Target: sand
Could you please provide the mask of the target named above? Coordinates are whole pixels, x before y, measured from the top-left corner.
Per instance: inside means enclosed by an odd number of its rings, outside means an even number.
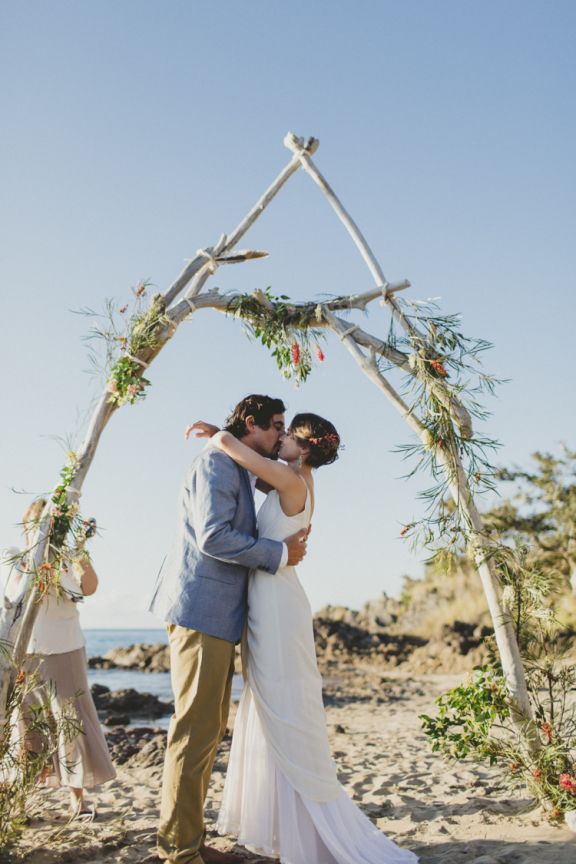
[[[334,756],[342,784],[377,826],[395,841],[419,854],[422,864],[495,864],[574,864],[576,860],[576,836],[566,829],[549,825],[540,810],[531,808],[531,802],[504,785],[495,771],[469,763],[449,764],[432,752],[420,728],[418,714],[432,712],[435,697],[461,680],[456,676],[426,675],[411,678],[402,673],[383,673],[381,669],[364,669],[361,675],[344,672],[326,680],[327,721]],[[15,860],[43,864],[75,862],[143,864],[154,860],[154,841],[162,770],[160,764],[144,767],[135,759],[119,768],[118,778],[90,795],[99,815],[93,823],[66,822],[67,795],[64,790],[39,792],[31,809],[31,821],[14,856]],[[223,849],[233,848],[233,838],[221,838],[214,834],[214,824],[221,796],[230,743],[228,736],[221,747],[207,801],[207,823],[210,843]],[[247,861],[262,862],[271,860],[250,854]]]

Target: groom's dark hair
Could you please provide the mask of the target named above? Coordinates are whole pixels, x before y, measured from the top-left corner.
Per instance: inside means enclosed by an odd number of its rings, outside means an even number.
[[[252,416],[256,425],[263,429],[269,429],[272,416],[276,414],[285,413],[285,406],[282,400],[259,394],[251,394],[240,401],[235,407],[225,422],[224,429],[239,439],[245,436],[247,432],[245,421],[247,417]]]

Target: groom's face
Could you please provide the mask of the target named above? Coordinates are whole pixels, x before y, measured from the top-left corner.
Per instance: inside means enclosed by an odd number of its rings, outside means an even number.
[[[261,455],[273,458],[277,458],[280,447],[281,441],[285,433],[285,414],[273,414],[268,428],[264,429],[254,424],[247,421],[248,435],[243,441],[250,446]]]

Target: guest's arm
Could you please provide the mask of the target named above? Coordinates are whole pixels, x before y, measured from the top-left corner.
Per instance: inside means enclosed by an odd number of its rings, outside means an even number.
[[[81,588],[83,596],[89,596],[94,594],[98,588],[99,580],[90,560],[87,557],[82,560],[80,564],[82,572],[81,581]]]

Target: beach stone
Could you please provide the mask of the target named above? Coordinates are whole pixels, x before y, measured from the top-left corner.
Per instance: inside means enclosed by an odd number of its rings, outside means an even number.
[[[566,825],[571,831],[576,832],[576,810],[572,810],[571,811],[567,811],[564,815]]]
[[[120,727],[105,733],[108,746],[113,762],[117,765],[124,765],[128,763],[132,766],[150,767],[162,764],[167,733],[156,727]]]
[[[116,668],[133,669],[152,673],[161,672],[166,672],[170,670],[169,647],[163,643],[153,644],[142,643],[129,646],[111,649],[102,657],[94,657],[89,659],[88,664],[90,668]]]
[[[103,723],[108,726],[130,725],[130,717],[125,714],[111,714],[104,718]]]
[[[172,702],[164,702],[154,695],[147,693],[141,693],[131,688],[112,691],[102,685],[93,685],[91,691],[97,711],[131,716],[156,718],[173,713],[174,707]]]

